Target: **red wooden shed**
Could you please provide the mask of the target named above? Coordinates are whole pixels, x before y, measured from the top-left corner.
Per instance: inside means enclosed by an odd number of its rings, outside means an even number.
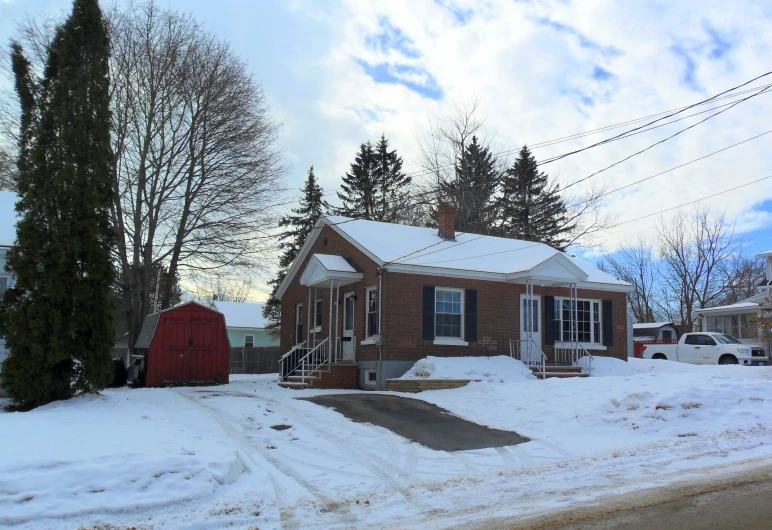
[[[136,354],[144,356],[144,375],[145,385],[151,387],[190,383],[229,383],[229,362],[230,346],[223,314],[195,302],[189,302],[147,316],[135,345]]]

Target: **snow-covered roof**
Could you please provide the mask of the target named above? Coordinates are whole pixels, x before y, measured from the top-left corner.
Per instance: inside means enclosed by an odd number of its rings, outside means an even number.
[[[757,302],[744,301],[733,304],[700,309],[694,310],[694,313],[717,313],[738,311],[741,312],[744,310],[753,310],[758,309],[760,304]]]
[[[216,301],[215,304],[217,310],[225,316],[226,327],[233,328],[265,328],[266,323],[262,313],[264,304],[255,303]]]
[[[772,250],[768,250],[768,251],[757,254],[757,257],[763,257],[772,256]]]
[[[357,272],[343,257],[335,255],[318,254],[314,254],[314,257],[329,271],[348,272],[355,273]]]
[[[633,324],[633,329],[649,329],[660,328],[664,326],[674,326],[673,322],[657,322],[655,323],[639,323]]]
[[[9,246],[13,244],[16,238],[16,227],[17,217],[15,209],[15,205],[18,197],[16,193],[7,191],[0,191],[0,246]]]
[[[422,266],[438,268],[506,274],[529,271],[555,255],[564,254],[545,244],[513,239],[456,232],[455,242],[439,237],[435,228],[419,227],[364,220],[354,220],[340,216],[328,216],[327,220],[338,230],[343,232],[384,263]],[[626,286],[627,284],[575,257],[568,258],[588,276],[586,281]]]
[[[626,291],[630,289],[630,285],[573,256],[569,256],[543,243],[458,232],[453,240],[447,240],[439,236],[436,228],[420,227],[356,219],[340,216],[325,216],[317,221],[316,227],[329,226],[379,264],[390,271],[513,282],[522,282],[529,278],[544,285],[564,285],[575,283],[580,286],[607,290]],[[304,260],[320,230],[316,230],[305,244],[276,293],[280,299]],[[330,266],[343,266],[340,256]],[[316,256],[319,263],[327,259]],[[302,274],[310,277],[309,271]]]

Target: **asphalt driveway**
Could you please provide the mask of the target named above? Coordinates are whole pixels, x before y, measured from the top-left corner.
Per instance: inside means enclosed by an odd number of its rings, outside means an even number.
[[[434,450],[455,451],[500,447],[523,443],[530,440],[515,432],[493,429],[463,419],[438,406],[414,399],[378,394],[346,394],[318,396],[304,399],[320,405],[334,409],[353,421],[377,425],[388,429],[401,436]]]

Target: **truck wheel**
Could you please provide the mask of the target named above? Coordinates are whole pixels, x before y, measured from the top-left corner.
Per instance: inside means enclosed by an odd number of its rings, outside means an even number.
[[[652,359],[657,360],[667,360],[667,357],[663,354],[659,353],[652,355]]]
[[[718,364],[721,365],[735,365],[739,364],[737,359],[735,356],[731,355],[723,355],[719,360]]]

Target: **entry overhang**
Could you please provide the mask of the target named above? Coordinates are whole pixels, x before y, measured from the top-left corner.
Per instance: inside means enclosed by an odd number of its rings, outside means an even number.
[[[343,257],[334,255],[318,254],[313,254],[300,278],[300,284],[309,287],[325,287],[329,286],[331,281],[335,281],[338,286],[344,286],[363,280],[363,273],[359,272]]]
[[[529,280],[537,285],[552,286],[556,286],[580,283],[588,280],[588,274],[586,273],[569,259],[562,254],[558,253],[535,266],[529,270],[507,274],[507,282],[512,283],[521,283]]]

